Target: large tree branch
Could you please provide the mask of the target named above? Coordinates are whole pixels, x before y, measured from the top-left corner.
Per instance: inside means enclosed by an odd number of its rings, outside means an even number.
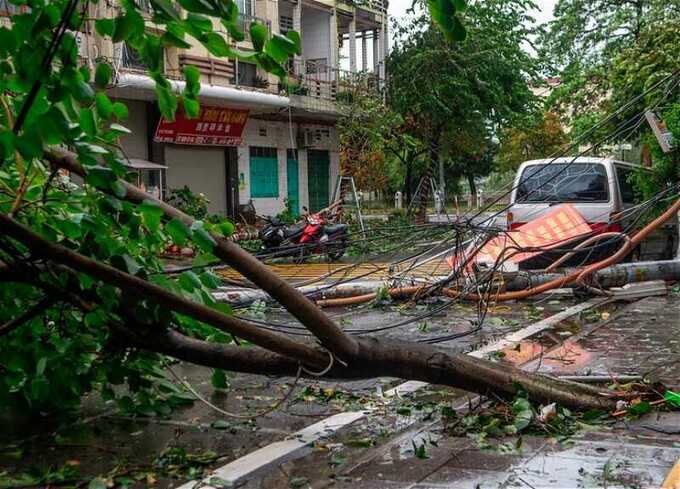
[[[342,359],[348,361],[357,351],[358,346],[356,341],[337,327],[329,317],[302,294],[280,277],[272,272],[253,256],[231,241],[218,236],[213,236],[217,243],[213,253],[256,285],[265,291],[282,305],[319,339],[322,345]],[[168,218],[177,218],[190,227],[194,221],[192,217],[165,203],[127,182],[120,180],[126,190],[125,200],[135,203],[140,203],[146,200],[152,200],[162,209]],[[84,178],[86,174],[84,167],[79,163],[75,154],[63,150],[53,149],[45,154],[52,165],[65,169]]]
[[[18,316],[0,325],[0,337],[1,337],[10,333],[23,324],[41,314],[52,306],[57,300],[56,298],[50,297],[49,296],[42,299],[32,307],[28,309]]]
[[[91,276],[131,294],[152,299],[173,311],[188,315],[198,320],[245,339],[265,348],[308,364],[318,366],[324,365],[326,358],[322,353],[308,346],[295,342],[284,336],[269,332],[247,322],[224,314],[214,309],[192,302],[158,286],[87,257],[60,245],[48,241],[35,233],[30,229],[4,214],[0,214],[0,222],[6,235],[14,238],[28,248],[33,254]]]
[[[482,394],[493,393],[498,396],[512,397],[521,389],[529,392],[532,399],[543,402],[557,402],[562,405],[583,408],[614,409],[616,401],[611,397],[601,394],[601,390],[593,387],[530,373],[509,365],[496,363],[462,354],[445,352],[430,346],[375,338],[358,340],[359,352],[352,363],[346,367],[335,364],[322,378],[352,380],[385,376],[425,381],[435,384],[451,386]],[[146,337],[130,337],[131,343],[140,348],[165,354],[181,360],[205,366],[233,371],[265,375],[294,376],[299,365],[294,361],[276,354],[256,348],[243,348],[194,339],[172,330],[166,330]],[[308,373],[303,373],[309,377],[314,377]]]

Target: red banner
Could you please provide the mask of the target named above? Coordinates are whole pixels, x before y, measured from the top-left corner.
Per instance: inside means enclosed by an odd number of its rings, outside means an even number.
[[[202,106],[198,118],[188,119],[182,111],[178,110],[174,121],[160,120],[154,137],[155,141],[191,145],[206,145],[229,146],[239,145],[242,140],[242,135],[249,113],[248,109],[237,109],[217,107]]]

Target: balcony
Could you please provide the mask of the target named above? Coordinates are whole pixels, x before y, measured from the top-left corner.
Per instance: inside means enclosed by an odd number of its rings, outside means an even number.
[[[294,85],[290,90],[291,95],[310,97],[316,99],[342,103],[350,102],[357,93],[380,95],[383,84],[381,79],[376,74],[365,72],[355,73],[330,66],[325,59],[309,60],[290,60],[288,68],[289,79]]]

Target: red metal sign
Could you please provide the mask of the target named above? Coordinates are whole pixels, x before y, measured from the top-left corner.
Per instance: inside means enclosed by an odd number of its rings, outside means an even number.
[[[155,141],[191,145],[206,145],[229,146],[239,145],[242,140],[242,134],[249,114],[249,110],[206,106],[202,106],[198,118],[188,119],[180,108],[177,113],[174,121],[160,120],[154,137]]]
[[[500,259],[515,263],[519,263],[543,252],[563,245],[593,232],[583,217],[572,204],[562,204],[553,208],[545,214],[513,230],[502,234],[492,239],[477,251],[474,245],[464,252],[462,256],[454,255],[448,257],[447,262],[451,268],[455,268],[456,264],[471,253],[476,253],[470,262],[493,264]],[[521,251],[526,248],[538,248],[540,251]]]

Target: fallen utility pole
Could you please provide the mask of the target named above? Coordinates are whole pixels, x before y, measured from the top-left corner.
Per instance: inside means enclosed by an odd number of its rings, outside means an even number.
[[[673,260],[642,262],[618,264],[602,269],[594,274],[595,282],[604,288],[619,287],[633,283],[657,280],[676,281],[680,280],[680,259]],[[350,282],[334,286],[330,284],[324,284],[299,287],[297,291],[314,300],[322,300],[352,297],[373,294],[382,288],[392,286],[388,281],[380,280],[364,280]],[[573,270],[569,269],[564,273],[524,272],[505,275],[505,290],[510,291],[517,291],[544,284],[569,274]],[[216,300],[240,306],[244,306],[256,301],[269,301],[273,299],[264,291],[259,289],[222,287],[214,295]],[[402,285],[426,285],[426,282],[414,281],[409,284],[405,281],[401,281]],[[565,284],[565,287],[578,287],[577,283]],[[432,277],[435,281],[446,277]]]
[[[610,266],[599,271],[594,274],[594,280],[600,286],[605,288],[614,287],[620,287],[632,283],[657,280],[675,281],[680,280],[680,259],[671,260],[625,263]],[[532,286],[541,285],[560,278],[566,274],[537,272],[529,274],[519,274],[506,282],[506,290],[522,290]],[[570,287],[579,286],[573,282],[564,287]],[[567,270],[567,276],[571,270]]]

